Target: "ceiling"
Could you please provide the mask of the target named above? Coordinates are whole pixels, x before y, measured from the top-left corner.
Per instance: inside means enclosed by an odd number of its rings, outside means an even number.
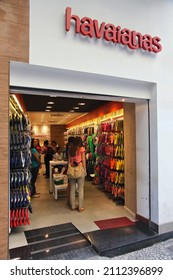
[[[44,124],[48,125],[49,124],[59,124],[63,125],[67,124],[80,117],[104,105],[110,101],[79,98],[63,97],[56,96],[54,97],[46,95],[18,94],[17,97],[20,103],[23,108],[27,113],[32,124],[42,125]]]

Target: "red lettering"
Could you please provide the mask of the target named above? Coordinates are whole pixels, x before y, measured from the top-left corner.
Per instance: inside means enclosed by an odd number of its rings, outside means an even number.
[[[161,51],[162,49],[161,43],[160,45],[159,43],[161,39],[159,37],[155,36],[154,38],[153,36],[152,42],[154,46],[153,48],[153,52],[157,53]]]
[[[129,48],[134,49],[142,48],[142,34],[133,30],[134,31],[131,31],[132,38],[131,43],[130,45],[129,43]]]
[[[99,25],[98,21],[94,19],[94,20],[88,17],[83,17],[80,21],[80,18],[76,15],[72,15],[70,7],[66,7],[66,17],[65,15],[66,22],[65,20],[66,28],[65,26],[67,33],[70,29],[71,25],[72,22],[75,26],[75,33],[80,33],[84,36],[88,36],[92,39],[94,37],[98,39],[102,38],[106,40],[106,41],[110,41],[114,43],[120,43],[124,45],[126,45],[131,49],[135,49],[142,48],[147,51],[157,53],[161,51],[162,50],[162,46],[159,42],[162,40],[157,36],[153,37],[148,34],[143,35],[139,32],[125,28],[121,30],[121,26],[116,26],[110,23],[106,24],[103,22]],[[71,21],[73,20],[74,22]]]
[[[97,20],[93,20],[94,29],[95,33],[97,39],[101,39],[99,38],[103,37],[103,34],[105,26],[105,22],[104,22],[100,25],[100,29],[98,23],[98,21]]]
[[[71,9],[72,8],[68,7],[66,9],[66,31],[68,32],[70,30],[70,26],[71,20],[74,20],[76,22],[75,31],[77,33],[81,32],[80,31],[80,21],[79,17],[75,15],[71,15]]]
[[[153,51],[152,44],[152,37],[150,35],[146,34],[143,36],[144,41],[143,39],[142,47],[143,49],[149,51],[149,52]]]
[[[120,43],[121,41],[121,26],[117,26],[116,31],[117,29],[117,43]]]
[[[93,28],[93,22],[91,18],[83,17],[81,20],[81,24],[82,22],[80,30],[82,34],[82,35],[86,36],[90,36],[91,38],[94,37]]]
[[[115,43],[116,41],[116,27],[112,24],[107,24],[105,27],[106,31],[105,29],[104,37],[106,41],[111,41]]]
[[[121,37],[121,42],[123,45],[127,45],[131,44],[131,31],[129,29],[125,28],[121,31],[122,36]]]

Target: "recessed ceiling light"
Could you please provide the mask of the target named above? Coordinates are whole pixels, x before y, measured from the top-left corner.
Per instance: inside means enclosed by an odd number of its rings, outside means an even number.
[[[46,104],[50,104],[50,105],[55,103],[51,101],[50,101]]]
[[[47,112],[50,112],[50,110],[48,109],[44,110]]]
[[[73,109],[79,109],[79,107],[73,107]]]
[[[86,104],[83,102],[79,103],[77,104],[83,106]]]
[[[69,112],[76,112],[73,110],[69,110]]]
[[[52,106],[46,106],[46,108],[52,108]]]

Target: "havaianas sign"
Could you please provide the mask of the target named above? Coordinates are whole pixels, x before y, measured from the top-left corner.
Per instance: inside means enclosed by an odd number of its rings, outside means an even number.
[[[75,24],[75,33],[80,34],[84,36],[88,36],[91,38],[102,39],[107,41],[124,45],[128,47],[133,50],[140,49],[140,48],[146,51],[156,53],[161,52],[163,46],[159,42],[162,40],[157,36],[153,37],[148,34],[142,35],[141,33],[134,30],[130,30],[127,28],[122,29],[120,25],[115,26],[114,24],[102,22],[101,25],[96,19],[92,20],[92,19],[88,17],[84,17],[80,19],[78,15],[72,15],[72,10],[70,7],[66,7],[65,24],[66,31],[69,32],[71,27],[71,21],[73,20]]]

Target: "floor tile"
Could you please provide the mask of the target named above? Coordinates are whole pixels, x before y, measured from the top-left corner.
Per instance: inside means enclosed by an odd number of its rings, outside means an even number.
[[[124,216],[130,217],[128,213],[122,206],[116,206],[114,202],[110,200],[104,192],[100,191],[98,187],[92,184],[92,182],[85,182],[85,196],[84,200],[85,204],[85,211],[81,213],[77,211],[71,211],[67,203],[67,197],[61,197],[57,200],[55,200],[53,194],[49,194],[49,180],[45,179],[41,173],[38,177],[36,184],[37,189],[40,193],[40,198],[34,199],[31,200],[33,212],[30,216],[30,225],[27,225],[18,229],[12,229],[11,233],[9,237],[9,247],[12,248],[26,245],[26,240],[23,234],[24,230],[29,230],[44,227],[66,223],[70,222],[74,224],[82,233],[98,230],[98,227],[94,224],[94,220],[107,219]]]

